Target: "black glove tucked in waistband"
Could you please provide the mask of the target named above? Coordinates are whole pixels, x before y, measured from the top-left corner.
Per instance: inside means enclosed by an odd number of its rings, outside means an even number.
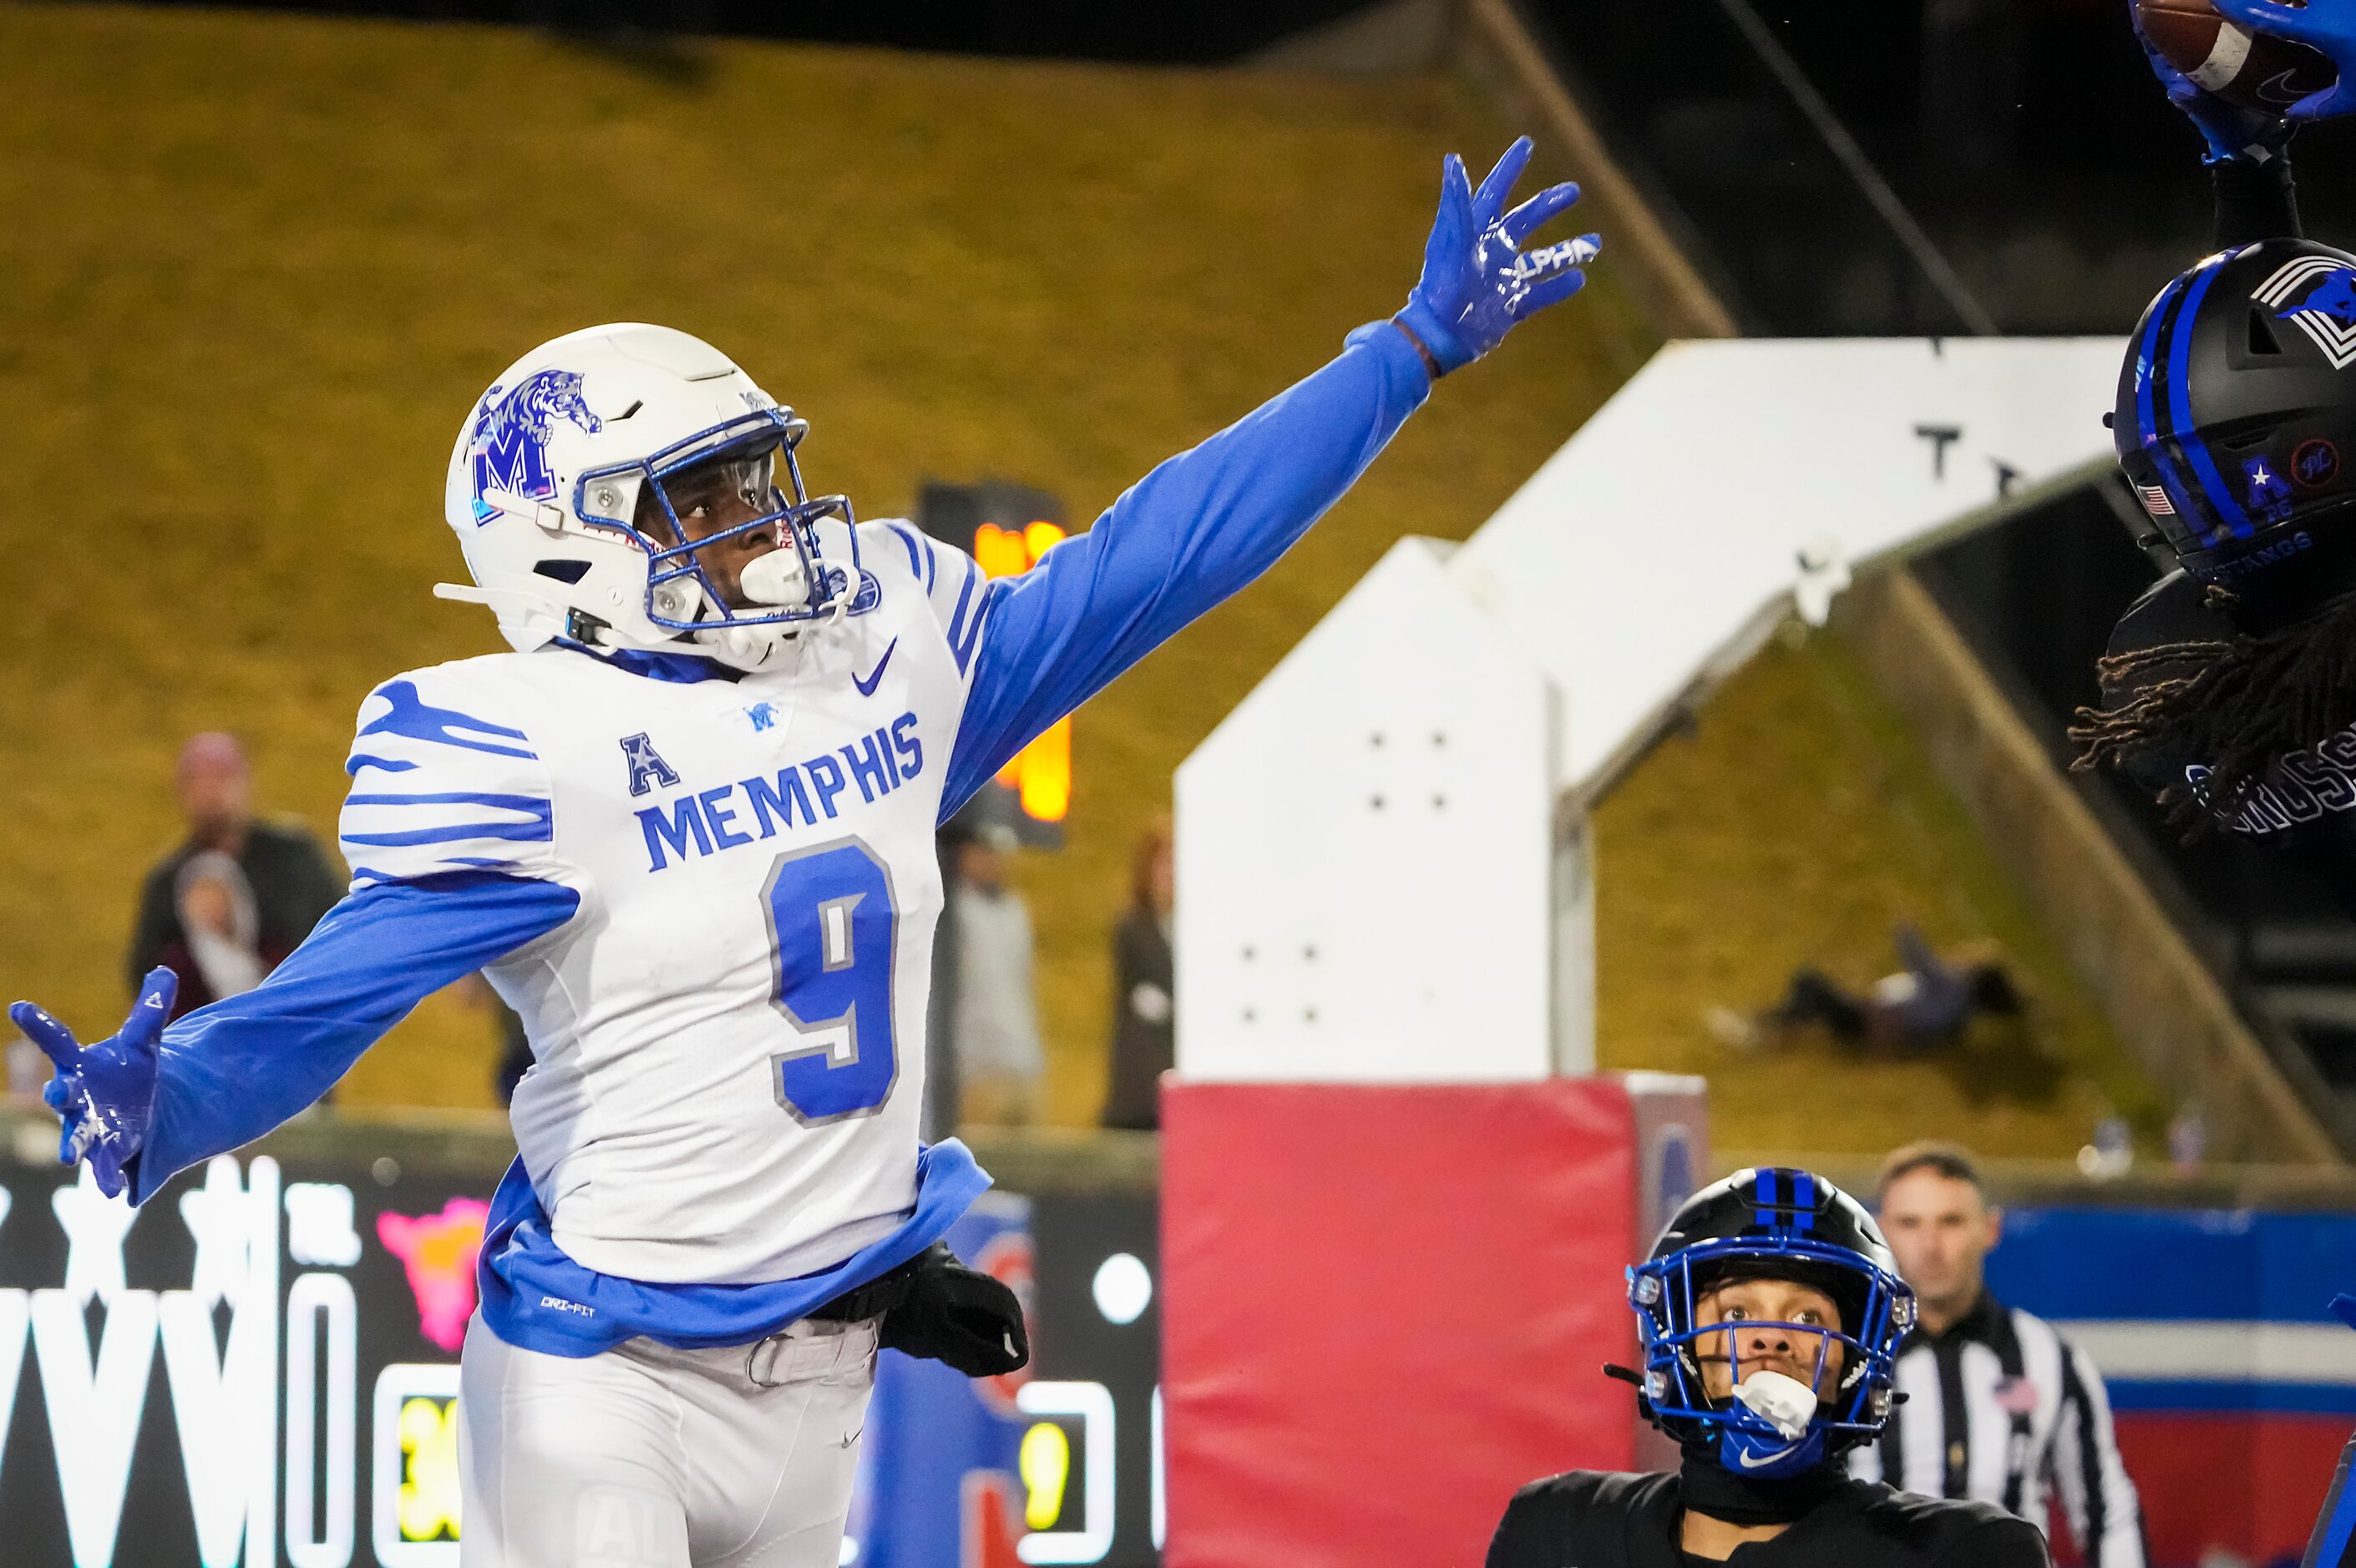
[[[945,1243],[937,1243],[913,1261],[903,1279],[905,1293],[883,1314],[879,1343],[914,1357],[938,1360],[970,1378],[1006,1374],[1028,1364],[1027,1328],[1020,1301],[1012,1290],[995,1277],[962,1265]]]

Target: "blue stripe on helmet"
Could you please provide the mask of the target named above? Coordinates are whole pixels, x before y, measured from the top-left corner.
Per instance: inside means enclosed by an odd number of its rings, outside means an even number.
[[[2196,432],[2189,384],[2190,352],[2201,304],[2231,252],[2220,252],[2196,269],[2180,311],[2169,352],[2169,394],[2178,432],[2178,443],[2201,483],[2202,489],[2236,538],[2250,538],[2255,531]]]
[[[1759,1171],[1754,1185],[1754,1224],[1772,1230],[1775,1221],[1772,1211],[1774,1203],[1778,1172],[1772,1167]]]
[[[2201,516],[2190,487],[2177,469],[2159,430],[2155,407],[2155,388],[2158,381],[2159,347],[2185,283],[2181,277],[2170,282],[2152,308],[2138,353],[2136,377],[2138,443],[2153,455],[2165,490],[2180,515],[2196,521]]]
[[[1812,1232],[1814,1227],[1814,1211],[1816,1200],[1815,1179],[1810,1172],[1795,1171],[1794,1175],[1794,1189],[1793,1202],[1798,1229],[1803,1232]]]

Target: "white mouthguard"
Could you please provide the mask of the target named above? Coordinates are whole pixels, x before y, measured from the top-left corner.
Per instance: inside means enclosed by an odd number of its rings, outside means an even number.
[[[1818,1402],[1813,1390],[1791,1376],[1763,1369],[1751,1374],[1736,1391],[1738,1399],[1746,1406],[1775,1426],[1783,1437],[1795,1440],[1804,1435]]]
[[[809,585],[799,550],[787,544],[753,560],[743,568],[739,579],[744,596],[756,603],[787,608],[801,607],[809,598]]]

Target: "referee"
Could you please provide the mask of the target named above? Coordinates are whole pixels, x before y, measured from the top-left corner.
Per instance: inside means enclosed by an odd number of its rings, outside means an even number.
[[[2051,1488],[2057,1489],[2073,1537],[2089,1568],[2146,1568],[2140,1507],[2115,1445],[2107,1395],[2094,1367],[2040,1318],[1995,1301],[1985,1287],[1983,1261],[1999,1238],[2001,1212],[1987,1204],[1980,1171],[1969,1151],[1950,1144],[1919,1143],[1898,1149],[1884,1161],[1878,1181],[1880,1227],[1920,1304],[1918,1322],[1898,1348],[1895,1381],[1901,1402],[1878,1441],[1851,1452],[1851,1473],[1919,1494],[1989,1501],[2046,1528]]]

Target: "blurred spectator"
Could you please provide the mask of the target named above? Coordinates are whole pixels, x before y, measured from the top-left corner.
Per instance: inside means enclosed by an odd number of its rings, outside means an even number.
[[[184,947],[194,965],[193,976],[216,1000],[241,994],[258,986],[268,968],[258,949],[259,920],[252,887],[236,859],[218,850],[206,848],[183,859],[175,879],[175,908],[179,918]]]
[[[2196,1170],[2204,1163],[2208,1152],[2209,1134],[2205,1117],[2197,1106],[2187,1106],[2179,1111],[2169,1126],[2167,1136],[2170,1162],[2178,1171],[2189,1172]]]
[[[27,1109],[38,1109],[44,1105],[39,1093],[53,1075],[53,1067],[43,1051],[28,1039],[18,1035],[11,1038],[0,1052],[0,1059],[5,1061],[6,1097],[12,1103]]]
[[[174,1016],[252,987],[303,940],[344,892],[345,883],[310,834],[295,823],[259,820],[252,815],[251,770],[236,740],[225,733],[207,732],[190,738],[179,755],[176,789],[189,837],[150,872],[145,880],[125,970],[134,992],[146,971],[159,964],[172,967],[180,978]]]
[[[1804,966],[1793,974],[1783,1000],[1752,1020],[1716,1008],[1709,1017],[1713,1028],[1729,1044],[1746,1049],[1785,1041],[1795,1030],[1820,1024],[1841,1045],[1889,1054],[1907,1054],[1955,1045],[1976,1014],[2015,1019],[2024,1011],[2023,997],[1992,947],[1959,953],[1952,962],[1938,955],[1916,927],[1898,927],[1892,939],[1904,968],[1878,980],[1864,994],[1851,994],[1815,967]]]
[[[2081,1173],[2093,1180],[2113,1180],[2124,1176],[2130,1170],[2135,1160],[2132,1128],[2126,1120],[2115,1113],[2106,1111],[2095,1120],[2090,1143],[2082,1147],[2076,1159]]]
[[[1027,907],[1004,880],[1006,857],[1015,846],[1012,829],[991,823],[981,827],[956,850],[957,877],[948,895],[949,912],[956,923],[957,982],[950,1032],[961,1089],[960,1119],[977,1125],[1023,1125],[1037,1120],[1044,1061],[1033,987],[1033,934]]]
[[[1172,837],[1168,824],[1162,821],[1142,834],[1132,855],[1130,904],[1114,933],[1114,1017],[1110,1053],[1110,1082],[1101,1120],[1107,1127],[1148,1130],[1158,1129],[1158,1078],[1174,1064],[1174,1001],[1172,924],[1174,893]]]
[[[1898,1349],[1896,1383],[1905,1396],[1876,1444],[1851,1451],[1851,1472],[1913,1493],[1993,1502],[2047,1529],[2050,1486],[2058,1496],[2083,1561],[2098,1568],[2145,1568],[2139,1499],[2116,1448],[2106,1391],[2093,1363],[2040,1317],[1997,1303],[1985,1286],[1985,1259],[2001,1237],[2002,1211],[1987,1203],[1979,1168],[1969,1151],[1953,1144],[1918,1143],[1897,1149],[1884,1160],[1878,1183],[1879,1226],[1917,1298],[1918,1320]]]

